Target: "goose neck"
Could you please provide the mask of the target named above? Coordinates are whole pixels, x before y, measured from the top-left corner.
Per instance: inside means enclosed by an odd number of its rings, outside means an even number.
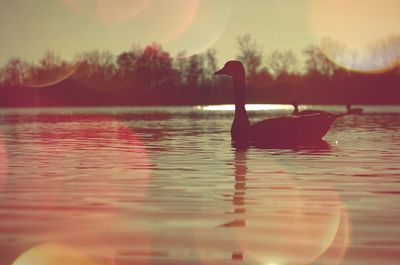
[[[245,112],[245,86],[246,86],[244,77],[240,77],[238,78],[234,78],[235,99],[235,109],[238,110],[244,110]]]

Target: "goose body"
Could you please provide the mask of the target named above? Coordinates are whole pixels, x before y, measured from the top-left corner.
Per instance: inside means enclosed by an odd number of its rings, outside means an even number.
[[[320,110],[307,109],[305,110],[299,111],[298,106],[299,105],[297,101],[295,101],[290,104],[293,105],[294,109],[292,113],[292,115],[302,115],[319,114],[323,114],[325,115],[334,117],[335,116],[336,118],[344,116],[344,114],[334,113],[329,112]]]
[[[228,61],[223,68],[215,73],[217,75],[227,75],[233,78],[235,93],[235,116],[231,128],[231,138],[234,143],[239,144],[244,144],[249,143],[260,144],[273,147],[276,146],[290,146],[312,144],[321,141],[322,137],[327,133],[331,125],[338,116],[327,112],[302,115],[287,116],[268,119],[252,124],[250,122],[245,107],[245,71],[241,62],[237,61]]]

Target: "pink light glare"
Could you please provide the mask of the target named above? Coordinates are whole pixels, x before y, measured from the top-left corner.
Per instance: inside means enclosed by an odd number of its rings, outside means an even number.
[[[175,34],[172,34],[170,38],[170,39],[166,41],[169,42],[175,39],[180,36],[183,32],[189,28],[194,20],[197,13],[200,2],[200,0],[192,0],[190,1],[186,0],[187,3],[184,5],[182,5],[182,12],[183,10],[182,19],[182,23],[181,27],[177,30]]]
[[[92,208],[91,204],[110,204],[117,203],[122,197],[131,202],[141,203],[148,194],[148,189],[151,184],[152,171],[146,148],[143,142],[136,136],[134,132],[119,121],[114,121],[109,117],[98,116],[88,120],[83,117],[75,116],[75,121],[81,123],[81,129],[77,130],[73,125],[66,124],[49,131],[44,131],[39,128],[32,132],[31,138],[36,141],[36,148],[35,159],[24,161],[23,166],[15,167],[15,174],[23,176],[28,169],[30,174],[22,184],[41,191],[37,193],[22,193],[18,198],[23,201],[28,201],[34,206],[41,209],[43,215],[31,218],[31,222],[34,223],[45,216],[50,216],[67,202],[69,206],[69,213],[81,214],[82,208],[89,207],[86,211],[85,224],[87,229],[101,230],[113,223],[122,214],[118,208],[108,206],[100,207],[100,209]],[[48,226],[42,234],[57,237],[69,229],[59,230],[59,224],[55,221],[54,226]],[[63,216],[63,225],[71,227],[82,228],[76,218],[70,218],[72,216]],[[73,186],[69,181],[69,176],[76,176],[84,185]],[[77,194],[85,194],[85,202],[76,201],[72,195],[72,191]],[[21,165],[21,161],[15,158],[7,162],[11,164]],[[110,141],[121,147],[110,150],[109,145]],[[100,156],[105,162],[100,163],[96,162]],[[19,204],[19,201],[12,201],[10,205]],[[113,176],[118,176],[119,181],[115,180]],[[67,173],[64,168],[70,168]],[[99,122],[103,127],[99,129]],[[96,219],[96,222],[89,221]],[[122,186],[120,182],[125,182]]]
[[[319,42],[327,38],[342,46],[342,50],[339,55],[336,50],[332,50],[332,46],[321,45],[322,51],[332,60],[343,67],[354,70],[364,72],[381,72],[391,68],[400,58],[400,52],[393,53],[395,43],[389,44],[379,49],[372,50],[371,46],[378,45],[391,36],[400,34],[398,26],[400,23],[400,18],[397,11],[400,9],[400,2],[395,0],[356,0],[352,1],[340,0],[328,0],[324,1],[314,0],[309,0],[309,27],[315,38]]]
[[[264,264],[313,264],[331,245],[339,228],[340,220],[340,202],[333,191],[317,200],[300,190],[292,195],[284,198],[277,196],[271,196],[271,201],[275,202],[268,211],[272,212],[264,219],[269,224],[262,228],[258,228],[255,224],[250,228],[251,224],[248,222],[249,230],[254,232],[252,234],[245,230],[236,230],[232,231],[238,243],[249,258]],[[260,241],[256,239],[255,233],[270,238]]]
[[[75,122],[81,122],[79,131],[72,124],[56,125],[55,130],[44,131],[39,128],[32,132],[32,138],[36,140],[37,146],[35,159],[26,162],[25,168],[32,168],[30,184],[36,190],[41,190],[38,195],[27,194],[25,198],[20,196],[21,201],[29,201],[33,206],[40,207],[39,214],[32,216],[29,220],[30,226],[25,230],[24,237],[31,238],[32,242],[46,243],[41,245],[34,246],[23,253],[14,261],[13,265],[53,265],[55,261],[63,260],[63,264],[108,265],[114,265],[115,246],[129,241],[128,245],[139,242],[147,248],[151,247],[147,233],[132,226],[134,222],[130,220],[129,234],[120,226],[126,222],[127,209],[136,203],[141,203],[147,195],[151,180],[152,170],[145,144],[136,136],[135,132],[120,121],[101,115],[94,117],[82,115],[76,117]],[[105,158],[100,162],[96,162],[93,156]],[[121,207],[114,207],[122,201],[127,202]],[[129,214],[136,214],[135,209],[130,209]],[[143,259],[139,264],[147,264],[147,259]],[[110,149],[110,141],[114,147]],[[98,126],[101,122],[102,128]],[[43,176],[39,178],[34,175]],[[73,181],[71,176],[75,176]]]
[[[188,57],[203,52],[209,48],[219,40],[225,29],[230,17],[232,8],[232,2],[227,0],[214,1],[208,0],[203,0],[198,7],[197,14],[194,19],[189,28],[174,41],[168,43],[167,48],[173,50],[178,50],[177,57]]]
[[[141,13],[153,0],[61,0],[65,5],[75,11],[94,18],[109,26],[121,24],[129,21]]]
[[[62,172],[64,167],[63,163],[77,163],[77,167],[68,172],[73,175],[78,175],[83,180],[89,183],[96,183],[98,180],[98,172],[101,171],[104,176],[110,176],[117,175],[125,181],[135,178],[135,185],[126,185],[123,188],[116,183],[111,182],[106,185],[99,184],[95,187],[81,187],[80,192],[84,192],[91,195],[90,199],[97,200],[96,192],[101,192],[103,195],[110,194],[110,198],[117,200],[113,195],[121,193],[132,200],[141,201],[146,196],[151,180],[152,171],[146,148],[143,142],[136,136],[135,132],[128,128],[121,122],[105,116],[99,116],[94,119],[96,120],[85,123],[83,120],[81,125],[82,129],[77,131],[72,128],[67,128],[57,131],[39,133],[42,145],[41,150],[44,155],[52,154],[57,155],[61,155],[66,158],[46,166],[49,170]],[[108,163],[100,164],[95,162],[93,156],[104,157],[104,161],[116,162],[115,157],[119,157],[118,162],[123,169],[119,170],[115,169],[116,165],[109,165]],[[129,146],[129,149],[116,149],[111,152],[108,148],[108,143],[111,141],[122,146]],[[99,130],[97,122],[107,122],[108,125]],[[74,139],[73,143],[67,145],[63,145],[67,138],[69,140]],[[130,193],[125,193],[127,188],[131,188]]]
[[[220,226],[211,234],[201,227],[196,230],[196,241],[200,249],[211,252],[215,249],[223,249],[228,252],[233,251],[240,253],[251,263],[258,264],[286,264],[303,265],[310,264],[339,265],[347,249],[350,235],[347,217],[343,212],[343,207],[340,201],[330,201],[338,199],[333,193],[326,196],[321,196],[321,200],[310,205],[315,198],[302,195],[302,191],[290,196],[282,196],[271,195],[269,199],[268,208],[256,210],[245,205],[240,205],[244,213],[234,212],[231,216],[231,224]],[[224,241],[211,239],[217,234],[216,238],[224,238]],[[203,264],[211,264],[205,258]]]
[[[346,253],[350,243],[351,239],[351,227],[350,218],[348,213],[344,206],[342,207],[341,212],[340,222],[335,238],[331,243],[330,247],[317,259],[318,264],[325,265],[340,265]]]
[[[132,22],[133,27],[137,25],[136,23],[144,25],[148,30],[147,35],[154,41],[163,45],[171,43],[177,39],[186,31],[190,28],[197,14],[200,3],[200,0],[160,0],[152,3],[146,10],[138,20]]]
[[[201,1],[199,0],[161,0],[123,1],[99,0],[95,1],[71,0],[62,0],[67,7],[78,13],[92,18],[107,26],[114,26],[109,28],[118,35],[123,32],[123,41],[127,41],[127,46],[133,42],[141,42],[146,45],[153,42],[165,45],[177,40],[182,34],[190,28],[196,17]],[[96,34],[94,32],[89,34]]]
[[[347,249],[350,235],[349,220],[343,204],[337,191],[329,183],[307,181],[307,183],[297,180],[295,176],[283,184],[281,178],[268,173],[268,182],[270,186],[267,193],[261,192],[257,189],[252,189],[250,179],[258,178],[257,173],[248,172],[245,154],[236,152],[234,162],[235,168],[232,201],[232,210],[228,210],[223,223],[217,226],[216,230],[210,233],[200,225],[196,232],[196,241],[201,249],[211,252],[215,249],[221,249],[233,253],[231,257],[245,257],[246,261],[257,264],[293,264],[302,265],[320,263],[326,265],[338,265]],[[273,172],[287,171],[287,166],[273,160],[268,162],[268,168]],[[262,172],[263,168],[251,167],[254,172]],[[225,240],[211,240],[216,235]],[[211,264],[204,258],[204,264]]]
[[[151,2],[151,0],[98,0],[98,13],[101,21],[107,25],[111,25],[126,22],[130,20],[142,12]]]
[[[167,49],[170,53],[179,57],[188,57],[205,51],[218,41],[224,32],[229,20],[231,14],[233,3],[228,0],[213,1],[209,0],[163,0],[142,2],[136,10],[141,10],[133,16],[125,16],[120,7],[129,5],[120,1],[100,0],[86,2],[82,0],[62,0],[65,5],[81,15],[89,16],[105,26],[115,34],[116,42],[129,44],[137,42],[146,45],[153,42],[160,44]],[[92,32],[88,34],[96,34],[96,32]],[[129,9],[129,7],[124,7],[124,9]]]

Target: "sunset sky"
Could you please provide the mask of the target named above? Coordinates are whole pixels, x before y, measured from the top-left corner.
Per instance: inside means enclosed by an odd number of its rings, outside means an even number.
[[[95,49],[109,50],[115,55],[130,48],[133,43],[144,45],[154,42],[159,43],[174,56],[180,51],[186,50],[189,55],[202,52],[208,48],[216,48],[220,65],[227,59],[233,59],[237,53],[237,36],[249,33],[260,45],[266,54],[276,49],[292,49],[298,53],[309,44],[318,44],[322,37],[329,37],[355,49],[386,36],[400,33],[400,17],[397,12],[400,8],[400,1],[396,0],[238,0],[42,0],[38,1],[24,0],[0,1],[0,64],[12,56],[18,56],[30,60],[37,60],[49,49],[59,53],[64,59],[72,59],[76,53]]]

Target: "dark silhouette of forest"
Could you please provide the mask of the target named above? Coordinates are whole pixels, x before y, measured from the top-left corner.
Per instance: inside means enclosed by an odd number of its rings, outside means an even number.
[[[187,57],[184,52],[174,58],[159,45],[153,44],[145,47],[134,46],[129,50],[115,56],[109,52],[92,51],[78,54],[74,63],[68,63],[55,53],[49,50],[37,63],[30,63],[16,57],[10,58],[0,70],[0,107],[62,106],[101,106],[150,105],[185,105],[233,103],[233,92],[231,80],[216,77],[212,74],[225,62],[217,62],[216,50],[209,50],[204,53]],[[247,73],[247,103],[288,103],[295,100],[301,103],[336,104],[400,104],[400,58],[388,69],[379,73],[369,74],[351,71],[337,65],[328,58],[319,46],[310,45],[302,51],[302,60],[292,51],[275,50],[266,55],[256,42],[248,34],[238,38],[238,52],[237,59],[243,62]],[[400,51],[400,36],[389,41]],[[385,60],[377,57],[376,60]]]

